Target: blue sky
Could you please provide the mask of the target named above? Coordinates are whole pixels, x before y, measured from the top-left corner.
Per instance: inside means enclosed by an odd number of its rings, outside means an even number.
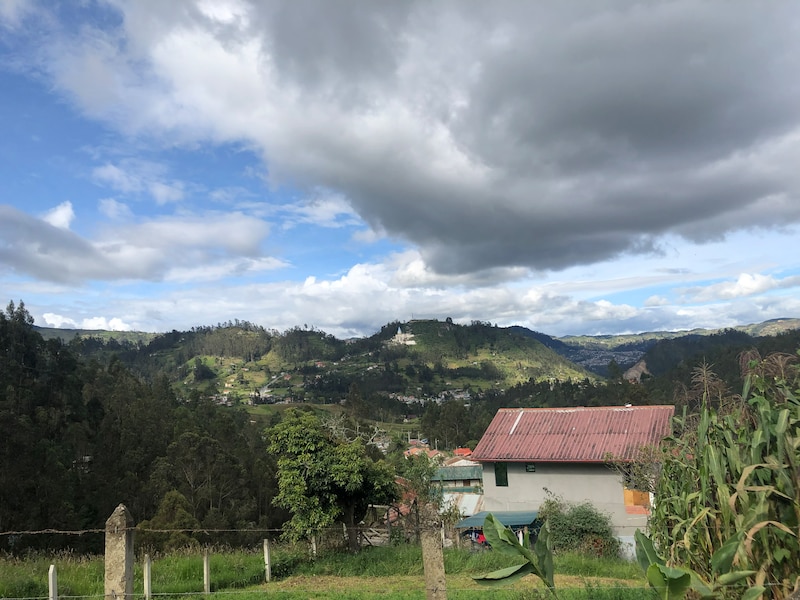
[[[392,319],[435,318],[523,325],[552,335],[613,333],[722,327],[800,315],[800,86],[800,9],[794,4],[593,1],[560,3],[391,1],[91,0],[64,3],[0,0],[0,298],[24,302],[40,326],[162,331],[243,319],[280,330],[307,324],[341,337],[371,334]]]

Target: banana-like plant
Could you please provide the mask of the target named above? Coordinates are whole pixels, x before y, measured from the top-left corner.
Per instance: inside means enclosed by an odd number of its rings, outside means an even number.
[[[494,550],[523,560],[522,563],[473,578],[477,583],[485,585],[493,585],[506,584],[529,574],[535,575],[543,581],[554,598],[557,598],[554,581],[554,569],[552,547],[549,536],[549,529],[546,521],[541,527],[532,549],[530,547],[529,535],[526,530],[523,534],[523,539],[521,544],[514,532],[505,526],[490,513],[484,520],[483,531],[487,541]]]

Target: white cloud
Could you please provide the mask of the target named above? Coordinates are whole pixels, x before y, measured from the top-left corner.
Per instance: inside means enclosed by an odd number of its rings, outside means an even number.
[[[645,307],[649,307],[664,306],[668,305],[669,303],[668,299],[662,296],[657,295],[653,295],[645,299],[644,304]]]
[[[148,183],[148,188],[150,193],[154,198],[158,204],[165,204],[169,202],[176,202],[182,200],[184,196],[183,186],[180,184],[168,184],[156,181]]]
[[[93,317],[82,320],[80,329],[99,330],[122,331],[131,331],[132,327],[119,318],[114,318],[108,319],[105,317]]]
[[[71,202],[65,201],[49,211],[42,217],[44,221],[56,227],[69,230],[71,223],[75,217],[73,207]]]
[[[4,25],[10,28],[14,28],[19,26],[25,16],[34,11],[34,2],[31,0],[0,0],[0,25]]]
[[[132,218],[133,214],[131,210],[127,205],[112,198],[106,198],[100,200],[98,203],[98,208],[101,213],[113,220],[128,220]]]
[[[172,202],[177,202],[183,199],[185,195],[185,185],[179,181],[165,181],[164,176],[166,169],[162,166],[152,162],[135,160],[127,160],[119,165],[108,163],[93,169],[92,178],[96,183],[107,186],[120,193],[129,195],[148,194],[160,205]]]
[[[800,276],[793,276],[782,278],[777,278],[771,275],[766,275],[758,273],[741,273],[735,281],[728,281],[717,283],[702,287],[687,288],[683,291],[688,300],[694,302],[712,302],[720,300],[727,300],[761,294],[776,289],[800,286]]]
[[[102,166],[94,168],[92,172],[93,179],[98,182],[107,185],[120,192],[125,193],[133,193],[141,191],[143,188],[141,178],[137,175],[132,174],[113,164],[106,164]]]
[[[346,200],[341,194],[320,190],[304,201],[298,204],[281,206],[280,210],[287,215],[283,222],[283,228],[290,229],[299,223],[315,225],[328,228],[336,228],[361,225],[363,223]]]
[[[109,331],[132,331],[133,327],[120,318],[115,317],[110,319],[101,316],[89,317],[78,320],[53,313],[44,313],[43,318],[46,325],[50,327],[68,329],[104,330]]]
[[[78,325],[76,321],[68,317],[53,313],[44,313],[43,316],[44,321],[47,326],[57,328],[64,328],[68,329],[73,328],[78,328]]]
[[[0,205],[0,238],[8,242],[5,247],[0,244],[0,264],[6,264],[20,274],[54,282],[73,283],[94,280],[135,280],[158,281],[175,277],[185,280],[188,273],[200,274],[203,268],[215,272],[227,271],[227,276],[234,277],[241,273],[278,268],[284,261],[264,255],[261,247],[269,231],[269,225],[262,220],[239,213],[219,213],[205,212],[199,215],[156,218],[132,225],[118,223],[101,230],[96,239],[86,239],[68,230],[29,216],[11,207]]]

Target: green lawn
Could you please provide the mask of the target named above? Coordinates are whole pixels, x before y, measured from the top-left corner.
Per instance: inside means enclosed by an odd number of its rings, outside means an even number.
[[[274,581],[264,584],[263,555],[260,548],[249,552],[228,550],[212,552],[210,562],[212,590],[219,597],[232,596],[243,600],[263,598],[265,592],[290,600],[297,598],[330,598],[351,599],[384,598],[391,600],[425,598],[425,589],[421,553],[419,547],[368,548],[356,555],[329,552],[312,562],[304,546],[275,545],[272,570]],[[0,598],[46,598],[49,564],[55,564],[58,572],[58,591],[60,596],[103,596],[103,563],[101,557],[84,557],[63,553],[52,556],[39,555],[21,559],[0,557]],[[590,598],[604,600],[633,600],[650,596],[644,578],[636,565],[623,561],[600,560],[576,556],[563,556],[556,559],[556,584],[561,600]],[[452,549],[444,551],[449,598],[459,600],[494,598],[544,598],[542,585],[530,576],[508,587],[487,589],[475,583],[471,577],[508,565],[508,558],[496,553]],[[199,550],[175,553],[152,560],[152,589],[154,594],[203,594],[202,556]],[[137,561],[135,572],[135,596],[142,597],[141,561]]]

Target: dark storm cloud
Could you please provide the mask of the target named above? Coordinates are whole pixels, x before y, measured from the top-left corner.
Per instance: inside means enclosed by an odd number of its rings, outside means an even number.
[[[740,229],[786,227],[800,222],[800,35],[800,8],[794,3],[664,1],[506,2],[320,2],[305,0],[278,2],[141,2],[117,2],[125,16],[123,30],[109,55],[108,73],[145,68],[133,78],[140,87],[119,97],[152,98],[129,106],[133,123],[155,124],[183,139],[243,140],[263,151],[270,177],[277,183],[339,192],[374,229],[416,244],[431,267],[443,273],[473,273],[495,268],[559,269],[633,254],[659,253],[662,236],[673,234],[698,242],[714,241]],[[66,89],[86,89],[75,68],[59,81]]]
[[[273,30],[268,46],[282,77],[335,103],[359,98],[359,105],[337,107],[355,117],[398,103],[420,129],[409,133],[387,127],[358,148],[358,134],[335,122],[298,137],[296,151],[305,157],[269,156],[278,168],[343,191],[364,219],[390,233],[416,242],[434,267],[448,273],[515,265],[549,269],[604,260],[625,253],[657,252],[659,236],[672,232],[703,242],[747,226],[774,227],[800,220],[796,166],[800,153],[800,44],[796,35],[799,9],[792,4],[666,2],[508,3],[485,5],[456,3],[392,4],[290,3],[266,15]],[[459,155],[461,166],[439,165],[446,152]],[[786,202],[764,202],[782,196]]]

